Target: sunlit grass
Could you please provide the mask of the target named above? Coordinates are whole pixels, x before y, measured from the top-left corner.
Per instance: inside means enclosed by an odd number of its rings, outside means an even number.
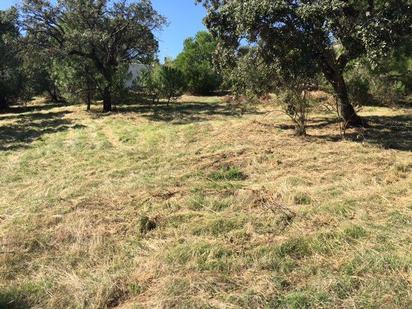
[[[351,308],[356,307],[407,308],[412,306],[411,233],[412,225],[410,141],[406,140],[411,123],[406,111],[376,107],[364,109],[364,114],[372,117],[370,133],[357,130],[349,131],[346,140],[342,139],[331,115],[314,115],[308,138],[302,139],[294,137],[287,118],[271,107],[261,107],[240,117],[238,112],[229,109],[216,98],[185,98],[176,105],[153,107],[127,106],[110,115],[84,112],[82,107],[37,105],[36,109],[0,115],[0,308],[100,308],[120,306],[124,308],[185,307]],[[380,128],[385,120],[389,125]]]

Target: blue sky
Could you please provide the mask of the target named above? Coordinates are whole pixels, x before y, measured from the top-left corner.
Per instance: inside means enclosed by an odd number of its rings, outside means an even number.
[[[152,0],[153,6],[163,15],[167,17],[169,24],[158,36],[160,47],[159,59],[163,61],[164,57],[174,57],[182,50],[184,41],[187,37],[194,36],[198,31],[206,29],[205,28],[202,21],[206,13],[204,8],[199,5],[195,5],[195,0]],[[0,9],[6,9],[13,5],[17,4],[19,0],[0,0]]]

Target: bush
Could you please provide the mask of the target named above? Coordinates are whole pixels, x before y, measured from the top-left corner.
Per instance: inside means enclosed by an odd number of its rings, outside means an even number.
[[[137,88],[145,95],[149,97],[154,102],[152,103],[158,102],[162,99],[166,99],[168,103],[173,99],[177,97],[183,93],[184,85],[184,78],[182,72],[178,69],[174,67],[169,64],[163,65],[156,65],[149,71],[143,72],[139,79],[137,83]]]
[[[261,97],[267,96],[270,91],[274,88],[275,70],[274,68],[263,63],[259,57],[256,50],[251,47],[241,49],[241,54],[238,58],[234,67],[230,67],[223,70],[225,79],[225,86],[231,89],[232,92],[237,100],[245,98],[247,101],[257,103]]]
[[[184,48],[181,54],[178,55],[175,61],[175,65],[182,73],[185,79],[186,89],[191,93],[197,95],[208,95],[219,89],[222,80],[219,74],[217,74],[213,66],[213,55],[216,49],[217,43],[210,33],[204,31],[198,32],[195,38],[188,38],[184,43]]]
[[[139,93],[141,93],[150,98],[152,101],[154,103],[160,100],[160,83],[158,77],[158,73],[157,71],[161,68],[158,66],[156,66],[149,71],[143,71],[140,76],[136,83],[135,87]]]
[[[412,59],[410,56],[410,48],[403,51],[395,52],[384,59],[373,67],[364,59],[354,62],[349,65],[348,70],[345,75],[347,81],[350,97],[353,102],[357,104],[364,104],[370,102],[372,99],[383,105],[393,105],[406,98],[410,90],[410,86],[412,78],[411,72],[412,64]]]
[[[391,80],[382,76],[381,78],[377,78],[373,80],[372,88],[372,92],[377,100],[381,103],[385,105],[392,105],[397,103],[403,99],[407,93],[405,84],[401,81],[397,80]]]
[[[184,85],[184,78],[182,72],[178,69],[168,65],[162,65],[160,72],[160,94],[162,98],[166,99],[168,103],[173,99],[179,96],[183,93]]]
[[[11,9],[7,11],[0,11],[0,91],[0,109],[6,109],[10,103],[18,99],[23,88],[24,76],[23,78],[21,67],[22,64],[19,55],[19,48],[20,40],[18,26],[18,17],[16,9]]]
[[[356,76],[351,79],[349,79],[347,83],[349,94],[351,101],[352,102],[358,105],[362,105],[368,103],[371,99],[370,92],[369,94],[370,88],[368,80],[361,76]]]
[[[290,88],[292,89],[286,89],[280,94],[281,104],[285,113],[290,117],[295,124],[295,131],[296,135],[301,136],[306,135],[306,126],[307,118],[309,111],[312,102],[306,97],[306,91],[300,92],[296,89]]]

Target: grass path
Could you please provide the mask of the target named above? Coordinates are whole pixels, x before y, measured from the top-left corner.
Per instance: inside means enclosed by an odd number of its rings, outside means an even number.
[[[411,111],[369,107],[363,111],[373,126],[367,132],[349,131],[347,141],[339,137],[337,125],[329,115],[314,115],[305,139],[295,138],[285,117],[267,107],[248,111],[243,117],[217,103],[217,99],[190,98],[191,102],[156,109],[134,106],[119,108],[119,112],[104,116],[97,113],[87,113],[77,106],[35,105],[0,116],[0,308],[71,308],[277,308],[407,308],[412,306],[412,197]]]

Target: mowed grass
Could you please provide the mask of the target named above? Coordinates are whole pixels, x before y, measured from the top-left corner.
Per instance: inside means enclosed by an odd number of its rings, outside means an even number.
[[[290,121],[272,106],[261,106],[241,113],[220,103],[219,98],[188,98],[168,107],[126,106],[109,115],[85,112],[81,106],[66,106],[38,103],[0,115],[0,308],[412,308],[412,149],[410,109],[364,108],[363,115],[368,117],[372,127],[366,131],[352,130],[343,141],[332,115],[318,113],[311,118],[307,139],[294,137]]]

